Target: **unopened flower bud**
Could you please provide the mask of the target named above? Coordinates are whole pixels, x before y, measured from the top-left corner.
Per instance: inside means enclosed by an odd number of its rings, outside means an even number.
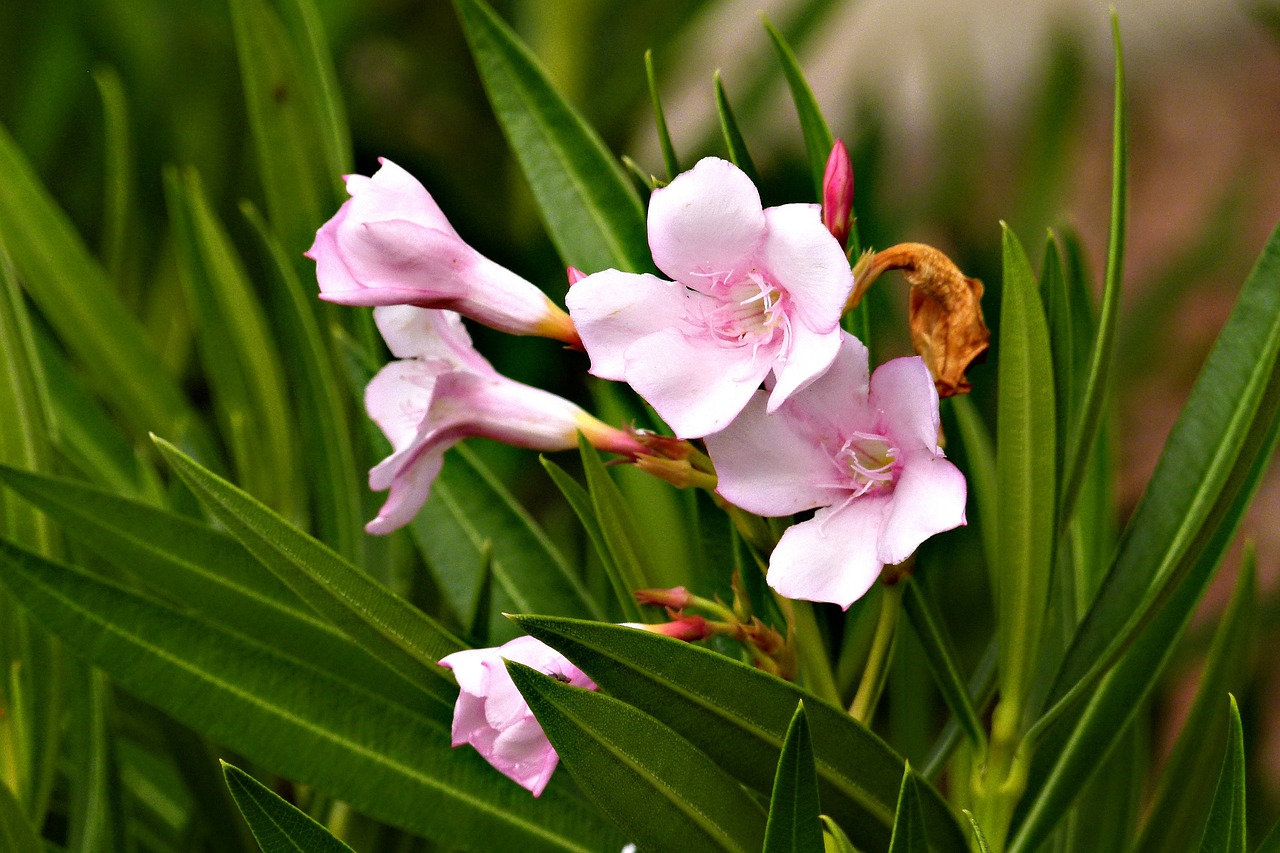
[[[656,624],[625,623],[631,627],[685,641],[693,641],[705,639],[715,633],[712,623],[708,622],[704,617],[695,615],[679,616],[671,622]]]
[[[637,603],[641,605],[662,606],[678,611],[688,607],[693,600],[693,596],[684,586],[667,589],[655,588],[638,590],[634,593]]]
[[[848,241],[853,205],[854,181],[852,166],[846,147],[841,140],[836,140],[828,159],[823,181],[822,215],[823,223],[843,248]]]
[[[585,278],[587,275],[580,270],[570,265],[566,270],[568,282],[570,286],[575,284]]]

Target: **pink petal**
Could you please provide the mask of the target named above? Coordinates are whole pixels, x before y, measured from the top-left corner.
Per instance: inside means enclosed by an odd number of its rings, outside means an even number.
[[[882,425],[894,443],[904,452],[916,449],[936,451],[939,427],[939,404],[937,392],[931,375],[920,356],[889,360],[877,368],[870,380],[870,404],[882,413]]]
[[[818,205],[790,204],[766,209],[767,233],[756,256],[770,278],[786,291],[791,301],[790,315],[794,323],[796,318],[817,332],[829,332],[837,327],[847,299],[853,287],[853,276],[844,252],[822,223]]]
[[[482,752],[494,767],[531,792],[534,797],[538,797],[546,787],[558,763],[558,756],[535,719],[530,715],[529,718],[506,730],[499,733],[488,753]]]
[[[688,171],[676,177],[667,187],[655,190],[651,198],[648,214],[649,241],[655,264],[674,280],[689,283],[689,278],[706,273],[745,272],[765,231],[765,217],[757,189],[748,177],[732,163],[716,158],[705,158]]]
[[[966,524],[965,509],[967,490],[965,478],[958,468],[941,456],[935,456],[927,450],[918,450],[907,455],[894,486],[891,505],[879,540],[878,556],[885,564],[897,564],[909,557],[925,539],[936,534]]]
[[[482,375],[465,371],[449,371],[437,379],[423,429],[456,437],[479,436],[521,447],[539,450],[562,450],[576,447],[579,421],[588,414],[572,402],[549,392],[511,380],[499,374]]]
[[[365,405],[370,418],[378,425],[397,453],[407,448],[419,434],[419,427],[430,405],[436,377],[442,370],[415,358],[388,363],[382,368],[369,383],[365,391]]]
[[[789,598],[836,603],[846,609],[875,583],[884,565],[876,554],[881,524],[889,504],[888,496],[866,495],[843,505],[818,510],[813,519],[788,528],[771,555],[767,581],[774,590]]]
[[[834,362],[841,347],[842,333],[838,327],[826,333],[815,332],[802,322],[793,322],[791,329],[789,348],[775,363],[773,369],[776,380],[769,397],[768,406],[770,412],[776,411],[780,405],[797,392],[804,389],[824,374]],[[847,389],[841,389],[840,394],[848,394]]]
[[[638,339],[676,324],[685,315],[688,296],[684,287],[647,274],[640,275],[607,270],[586,277],[573,285],[566,296],[566,304],[584,346],[591,359],[590,372],[595,376],[616,381],[623,380],[626,349]]]
[[[424,444],[409,455],[408,460],[398,467],[390,482],[388,497],[376,518],[366,524],[365,528],[370,534],[379,535],[389,533],[409,523],[429,498],[432,483],[443,467],[443,454],[457,439],[446,442]],[[375,472],[380,472],[381,465],[373,469],[370,474],[371,489],[380,489],[375,483]]]
[[[640,339],[627,350],[625,379],[649,403],[680,438],[702,437],[722,429],[740,412],[771,368],[776,348],[761,347],[754,355],[750,347],[726,347],[707,337],[694,337],[675,330],[665,330]]]
[[[487,687],[488,677],[483,663],[497,654],[497,650],[490,648],[464,649],[446,656],[439,661],[440,666],[452,670],[462,692],[474,695],[483,695]]]
[[[352,198],[350,203],[352,217],[358,221],[370,221],[394,219],[403,219],[431,229],[458,236],[430,194],[416,178],[389,160],[380,157],[381,168],[370,178],[356,175],[347,178],[347,189]]]
[[[808,423],[810,435],[827,438],[837,447],[850,432],[871,427],[873,418],[867,402],[869,379],[869,358],[867,348],[855,337],[842,331],[838,335],[839,346],[834,358],[825,372],[813,380],[799,393],[780,406],[778,412],[789,412]]]
[[[842,494],[823,485],[836,481],[836,473],[830,452],[820,447],[803,423],[785,410],[773,415],[766,414],[765,392],[757,392],[733,421],[721,431],[706,436],[705,442],[718,476],[717,492],[727,500],[749,512],[772,517],[783,516],[832,503]]]
[[[375,308],[373,314],[377,326],[393,355],[400,359],[417,358],[442,361],[455,368],[464,368],[482,373],[495,373],[489,362],[475,350],[468,332],[457,312],[422,308],[410,305],[390,305]]]

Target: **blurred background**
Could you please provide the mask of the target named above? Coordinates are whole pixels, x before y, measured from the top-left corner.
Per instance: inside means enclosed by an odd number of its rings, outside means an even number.
[[[1095,284],[1101,281],[1109,211],[1113,56],[1107,4],[1090,0],[1040,2],[932,0],[670,2],[666,0],[494,0],[495,9],[516,28],[609,146],[655,174],[662,170],[642,61],[650,48],[676,148],[685,167],[706,154],[723,154],[712,94],[712,74],[718,69],[762,178],[765,204],[813,199],[797,121],[759,17],[764,11],[794,45],[833,131],[852,147],[863,245],[930,242],[954,257],[965,271],[998,288],[999,219],[1020,233],[1034,260],[1046,227],[1077,234]],[[1138,498],[1197,371],[1280,210],[1280,6],[1261,0],[1138,0],[1116,3],[1124,38],[1130,109],[1130,221],[1111,437],[1118,472],[1117,519],[1122,520]],[[261,198],[225,0],[55,0],[44,4],[0,4],[0,120],[93,249],[113,255],[121,289],[177,375],[190,375],[195,396],[201,393],[190,321],[171,299],[176,268],[160,176],[167,165],[194,166],[234,239],[245,238],[238,201]],[[369,174],[383,155],[412,171],[431,190],[460,233],[481,251],[557,294],[565,289],[561,267],[489,107],[450,3],[439,0],[318,0],[350,121],[357,172]],[[1252,818],[1270,825],[1280,804],[1280,673],[1263,657],[1239,693],[1254,762]],[[1195,680],[1196,662],[1234,580],[1238,551],[1232,552],[1150,716],[1156,756],[1167,746]],[[129,229],[120,237],[105,233],[106,141],[98,81],[114,74],[124,91],[131,142]],[[546,344],[476,333],[481,347],[508,375],[585,400],[581,365]],[[1262,487],[1243,531],[1258,541],[1266,649],[1280,630],[1280,478],[1271,475]],[[877,357],[905,352],[905,296],[896,277],[887,275],[875,295]],[[550,486],[543,475],[515,478],[529,458],[486,451],[532,507]],[[970,373],[980,405],[988,405],[995,372],[980,366]],[[986,609],[984,596],[956,581],[955,594]]]

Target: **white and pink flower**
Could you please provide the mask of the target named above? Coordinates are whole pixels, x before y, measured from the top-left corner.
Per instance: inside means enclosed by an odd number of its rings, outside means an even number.
[[[470,744],[496,769],[537,796],[541,794],[558,764],[558,756],[506,669],[505,660],[518,662],[577,687],[594,690],[597,685],[561,654],[533,637],[521,636],[499,647],[459,651],[442,658],[440,665],[453,671],[460,688],[452,725],[452,746]]]
[[[428,500],[432,483],[442,468],[444,452],[465,437],[480,436],[535,450],[566,450],[576,447],[580,431],[595,448],[629,456],[647,451],[630,433],[603,423],[567,399],[501,376],[473,347],[458,313],[405,306],[384,306],[373,311],[378,326],[392,353],[400,359],[385,366],[370,382],[365,393],[366,410],[391,443],[394,452],[370,471],[370,488],[390,492],[378,516],[365,527],[369,533],[386,534],[407,524]]]
[[[855,338],[846,334],[834,363],[824,375],[767,415],[766,393],[757,392],[730,427],[705,439],[718,476],[718,492],[731,503],[762,516],[784,516],[816,508],[813,518],[787,528],[770,557],[767,581],[778,593],[793,598],[837,603],[846,608],[873,585],[885,565],[903,562],[931,535],[965,524],[966,482],[960,471],[946,459],[938,445],[939,423],[938,395],[928,369],[919,357],[892,359],[868,377],[868,350]]]
[[[743,172],[727,161],[708,157],[653,194],[648,213],[649,242],[656,266],[675,281],[611,270],[597,272],[573,284],[566,299],[573,322],[591,359],[591,373],[606,379],[625,381],[650,403],[680,438],[705,436],[725,427],[747,404],[766,377],[774,379],[766,408],[771,411],[825,372],[840,345],[839,319],[854,282],[844,252],[823,224],[818,205],[792,204],[763,209],[758,191]]]
[[[334,303],[360,306],[407,305],[456,311],[483,324],[511,334],[551,337],[577,346],[578,340],[569,316],[532,283],[480,254],[459,236],[423,185],[392,161],[380,159],[381,167],[372,177],[349,175],[345,181],[351,198],[318,230],[315,241],[306,255],[316,261],[321,298]]]

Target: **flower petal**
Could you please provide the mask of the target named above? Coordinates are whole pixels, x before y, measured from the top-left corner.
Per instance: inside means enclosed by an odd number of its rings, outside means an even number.
[[[884,565],[877,555],[877,543],[883,518],[889,506],[889,496],[865,495],[844,505],[820,509],[812,519],[788,528],[771,555],[767,581],[774,590],[789,598],[836,603],[846,609],[875,583]]]
[[[349,203],[352,218],[357,221],[370,221],[394,219],[403,219],[431,229],[445,232],[456,237],[456,233],[431,195],[420,182],[405,170],[386,158],[379,158],[381,167],[370,179],[356,174],[346,178],[347,191],[353,197]]]
[[[430,405],[436,378],[442,371],[439,367],[416,359],[407,359],[392,362],[384,366],[367,385],[365,392],[365,406],[370,417],[379,427],[390,442],[396,454],[405,450],[419,434],[419,429]]]
[[[773,412],[794,393],[803,389],[820,377],[829,369],[841,348],[842,331],[837,327],[826,333],[813,332],[805,323],[797,322],[792,324],[788,350],[775,363],[773,369],[776,380],[770,394],[768,403],[769,411]],[[848,392],[841,388],[841,395]]]
[[[816,332],[829,332],[837,327],[853,285],[853,276],[846,256],[838,243],[822,223],[819,206],[806,204],[789,204],[764,210],[767,227],[765,236],[756,255],[768,278],[783,288],[790,298],[789,314],[794,322],[796,318]]]
[[[724,347],[708,337],[694,337],[669,329],[642,338],[627,349],[624,379],[649,403],[680,438],[702,437],[724,428],[743,408],[772,366],[774,352],[762,347],[755,353],[748,347]]]
[[[692,285],[690,279],[706,273],[745,272],[765,231],[766,222],[758,191],[747,175],[728,161],[709,157],[701,160],[690,170],[679,175],[666,187],[654,190],[648,212],[649,243],[656,266],[675,280]]]
[[[878,556],[885,564],[897,564],[909,557],[924,540],[936,534],[966,524],[965,511],[967,486],[964,476],[951,462],[926,450],[917,450],[907,456],[895,483],[891,505],[879,539]]]
[[[902,452],[917,449],[925,449],[936,453],[939,428],[939,401],[934,382],[923,360],[918,356],[890,360],[877,368],[870,380],[870,404],[882,413],[882,426]]]
[[[398,465],[390,481],[388,497],[376,518],[366,524],[365,530],[371,534],[378,535],[389,533],[409,523],[429,498],[432,483],[442,468],[444,452],[456,442],[455,438],[447,441],[425,443],[408,454],[407,460]],[[376,481],[386,463],[398,458],[398,453],[370,471],[370,485],[375,491],[380,488]]]
[[[869,381],[869,356],[866,346],[854,336],[842,331],[838,335],[839,347],[827,370],[809,383],[802,393],[792,397],[776,408],[780,412],[788,412],[808,423],[810,435],[828,438],[837,448],[851,432],[871,427],[873,418],[867,400]]]
[[[393,355],[401,359],[417,358],[442,361],[454,368],[463,368],[482,373],[495,373],[493,366],[474,349],[470,336],[457,312],[422,308],[410,305],[389,305],[376,307],[373,312],[375,323]]]
[[[829,504],[840,498],[840,492],[824,485],[836,480],[831,454],[820,446],[803,422],[785,409],[774,415],[766,414],[765,392],[757,392],[733,421],[721,431],[706,436],[705,441],[718,478],[717,492],[731,503],[757,515],[777,517]]]
[[[595,376],[616,381],[623,380],[626,349],[638,339],[674,325],[685,315],[688,296],[684,287],[648,274],[640,275],[608,270],[587,276],[570,287],[566,299],[566,304],[584,346],[591,359],[590,372]]]

